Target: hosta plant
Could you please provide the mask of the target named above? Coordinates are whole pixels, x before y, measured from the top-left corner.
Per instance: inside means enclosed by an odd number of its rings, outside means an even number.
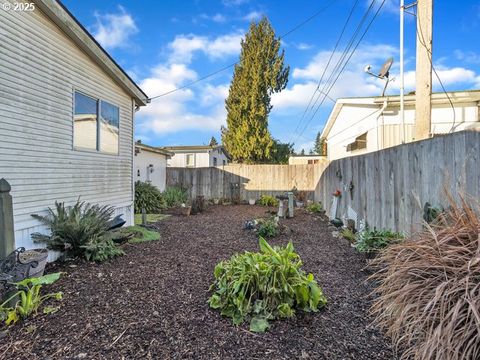
[[[0,321],[4,321],[7,326],[15,323],[20,319],[26,318],[32,315],[36,315],[40,307],[46,299],[54,298],[57,300],[61,300],[63,294],[60,292],[41,295],[42,286],[52,284],[60,278],[61,273],[54,273],[38,277],[28,278],[13,284],[17,291],[7,299],[0,305]],[[47,307],[43,308],[44,313],[50,313],[55,312],[57,308]],[[13,305],[9,304],[16,299],[18,299]]]
[[[250,322],[250,330],[254,332],[264,332],[270,326],[269,321],[275,319],[292,317],[296,310],[302,310],[307,312],[316,311],[324,306],[327,301],[312,274],[307,274],[301,269],[302,263],[291,242],[286,247],[271,247],[264,238],[259,238],[260,252],[255,253],[249,252],[232,256],[230,260],[220,262],[215,268],[214,273],[215,281],[210,288],[213,293],[208,301],[210,307],[220,310],[222,315],[232,318],[234,325],[240,325],[246,321]]]
[[[318,202],[320,203],[312,203],[307,205],[306,209],[308,212],[315,213],[321,213],[323,212],[323,208],[322,203]]]

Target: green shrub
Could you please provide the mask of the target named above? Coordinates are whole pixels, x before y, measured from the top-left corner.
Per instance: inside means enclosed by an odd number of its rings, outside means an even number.
[[[104,249],[112,248],[111,239],[107,232],[110,226],[110,220],[114,212],[114,208],[110,206],[105,206],[93,205],[88,203],[77,201],[76,205],[66,208],[64,203],[55,202],[55,210],[48,208],[49,214],[45,216],[33,214],[32,216],[48,227],[51,233],[48,235],[37,233],[32,233],[32,239],[36,242],[46,243],[49,249],[60,251],[65,251],[71,256],[80,256],[89,260],[97,257],[95,253],[96,250],[101,251],[103,255],[98,255],[98,258],[105,258],[105,254],[115,254],[116,257],[120,252],[112,250],[108,252]]]
[[[402,234],[390,231],[391,230],[377,230],[374,228],[373,230],[367,229],[361,232],[357,233],[355,246],[358,251],[364,253],[373,253],[379,250],[383,249],[392,244],[400,242],[404,237]]]
[[[270,195],[261,195],[260,199],[259,200],[259,204],[263,206],[278,206],[279,204],[279,200],[274,197]]]
[[[63,295],[61,292],[42,295],[40,293],[42,286],[54,283],[56,281],[60,278],[61,273],[54,273],[38,277],[28,278],[13,284],[17,290],[0,305],[0,321],[4,321],[7,326],[15,323],[20,319],[26,318],[32,315],[36,315],[43,302],[50,298],[61,300]],[[59,308],[44,307],[44,313],[50,313],[54,312]],[[9,303],[15,299],[18,299],[12,307]]]
[[[145,209],[146,213],[159,213],[166,208],[167,204],[159,189],[150,183],[137,181],[135,184],[135,197],[134,210],[137,214],[142,212],[142,209]]]
[[[343,237],[351,243],[355,243],[356,241],[356,235],[352,230],[348,228],[343,228],[340,233],[342,236]]]
[[[179,206],[182,204],[187,202],[188,198],[188,190],[185,188],[181,186],[170,186],[172,187],[167,187],[163,193],[163,196],[165,200],[168,207],[172,207]]]
[[[81,246],[84,250],[84,256],[88,262],[89,261],[102,262],[115,257],[125,255],[124,251],[118,247],[112,239],[105,237],[92,240],[88,244]]]
[[[285,247],[277,247],[273,248],[261,237],[259,241],[260,252],[256,253],[248,252],[232,256],[230,260],[221,262],[216,265],[214,272],[215,281],[209,289],[214,291],[208,301],[210,307],[220,310],[222,315],[232,318],[235,325],[239,325],[246,321],[250,321],[250,330],[254,332],[264,332],[269,326],[268,320],[294,316],[296,308],[308,312],[317,310],[325,305],[327,301],[312,274],[306,274],[301,268],[302,263],[291,242]]]
[[[307,205],[306,208],[307,211],[313,213],[322,213],[323,211],[323,207],[321,202],[317,203],[312,203]]]
[[[55,210],[48,208],[48,215],[44,216],[33,214],[32,216],[43,224],[47,226],[51,232],[50,236],[38,233],[32,234],[32,239],[36,242],[42,242],[47,244],[50,249],[61,251],[66,251],[71,255],[76,256],[83,255],[84,251],[82,247],[95,239],[102,238],[106,233],[110,225],[109,222],[114,212],[114,208],[109,206],[92,205],[78,200],[76,204],[70,207],[66,207],[64,202],[55,202]]]
[[[266,219],[257,219],[258,226],[257,228],[257,232],[260,237],[267,238],[271,238],[277,236],[279,232],[279,226],[277,220],[273,217],[274,218]]]

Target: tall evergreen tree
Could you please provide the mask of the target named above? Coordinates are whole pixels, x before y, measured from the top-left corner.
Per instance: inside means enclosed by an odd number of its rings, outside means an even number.
[[[318,132],[316,137],[314,145],[314,149],[315,153],[324,156],[326,156],[326,149],[325,138],[322,138],[320,132]]]
[[[271,95],[284,89],[288,83],[289,67],[284,65],[284,51],[280,51],[280,39],[276,37],[273,28],[265,16],[259,23],[251,23],[249,30],[241,44],[240,62],[235,66],[234,73],[226,103],[227,115],[227,128],[222,128],[222,140],[227,150],[231,155],[234,161],[249,163],[268,162],[273,156],[274,141],[271,136],[268,129],[268,116],[272,108],[271,101]]]
[[[210,142],[209,141],[209,146],[214,146],[218,145],[218,143],[215,137],[213,136],[212,135]]]

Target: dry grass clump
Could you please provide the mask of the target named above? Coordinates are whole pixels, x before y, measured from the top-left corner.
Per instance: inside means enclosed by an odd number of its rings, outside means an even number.
[[[402,351],[401,359],[480,359],[480,219],[462,198],[460,206],[453,205],[446,213],[442,214],[435,225],[429,226],[417,237],[392,246],[383,251],[373,264],[381,268],[371,277],[379,283],[377,290],[378,296],[372,308],[376,323],[392,338],[398,349]]]

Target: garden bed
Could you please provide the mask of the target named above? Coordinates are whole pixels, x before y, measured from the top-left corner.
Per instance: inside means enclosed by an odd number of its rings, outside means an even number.
[[[292,232],[270,240],[271,244],[285,244],[292,238],[296,250],[303,260],[305,271],[313,273],[328,299],[328,306],[317,313],[304,314],[298,311],[296,318],[272,322],[272,328],[264,334],[249,333],[248,326],[237,327],[207,305],[208,289],[213,280],[213,268],[220,261],[229,258],[234,252],[258,251],[258,242],[254,233],[243,229],[244,221],[263,216],[268,208],[245,205],[233,206],[211,206],[204,213],[188,217],[172,216],[155,224],[162,235],[159,241],[124,245],[126,255],[100,265],[83,262],[50,265],[47,271],[66,271],[66,275],[48,289],[52,291],[64,291],[64,298],[61,309],[56,313],[27,320],[0,334],[0,358],[10,359],[81,358],[87,359],[152,358],[175,359],[185,358],[206,359],[289,359],[293,358],[314,359],[392,359],[393,355],[386,339],[371,326],[367,313],[370,302],[367,297],[373,288],[365,281],[367,275],[362,269],[365,265],[365,257],[355,252],[346,240],[333,237],[327,223],[301,210],[295,211],[295,218],[282,220]]]

